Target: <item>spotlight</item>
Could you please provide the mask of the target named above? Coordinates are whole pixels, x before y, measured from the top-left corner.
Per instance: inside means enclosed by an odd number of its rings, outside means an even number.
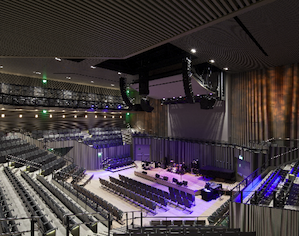
[[[215,63],[215,60],[211,59],[208,61],[211,63]]]
[[[77,115],[74,115],[74,118],[77,118]]]
[[[5,116],[5,114],[1,114],[1,117],[4,118]]]
[[[19,116],[19,118],[22,118],[23,117],[21,113]]]
[[[190,51],[192,52],[190,53],[196,53],[196,49],[194,48],[193,47]]]
[[[62,115],[62,118],[65,118],[65,115]]]
[[[226,67],[222,69],[226,71],[230,69]]]
[[[85,114],[85,118],[88,118],[87,114],[86,116]]]
[[[52,118],[52,114],[51,115],[50,113],[49,118]]]
[[[42,81],[43,84],[46,84],[47,82],[46,78],[45,80],[44,78]]]
[[[47,112],[47,110],[43,110],[43,114],[46,114]]]
[[[95,118],[97,118],[97,115],[95,115]]]
[[[38,115],[36,113],[35,118],[38,118]]]
[[[106,115],[103,117],[106,118]]]

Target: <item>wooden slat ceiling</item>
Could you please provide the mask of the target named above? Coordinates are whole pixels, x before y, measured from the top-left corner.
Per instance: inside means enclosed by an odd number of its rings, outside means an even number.
[[[197,49],[196,57],[199,58],[193,63],[201,63],[206,62],[210,59],[215,59],[217,68],[228,67],[230,72],[238,72],[290,63],[299,62],[299,54],[297,41],[299,34],[299,0],[293,0],[149,0],[76,0],[72,1],[60,0],[2,0],[0,11],[0,63],[3,67],[0,72],[31,76],[36,76],[32,71],[42,71],[49,79],[66,81],[66,76],[72,76],[70,82],[87,84],[91,85],[91,78],[94,78],[92,86],[100,86],[117,88],[119,75],[115,72],[100,68],[90,69],[90,66],[98,64],[108,59],[125,59],[157,47],[166,43],[170,43],[188,52],[193,47]],[[270,56],[265,56],[235,20],[236,15]],[[83,59],[80,63],[64,59]],[[63,58],[61,62],[55,61],[55,57]],[[127,75],[129,80],[137,78]]]

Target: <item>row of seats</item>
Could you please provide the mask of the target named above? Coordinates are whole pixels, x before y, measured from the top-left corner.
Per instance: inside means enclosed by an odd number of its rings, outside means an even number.
[[[74,187],[78,185],[73,185],[69,183],[61,181],[62,180],[52,180],[54,181],[62,187],[64,188],[74,196],[79,199],[90,207],[95,211],[98,212],[101,217],[102,218],[98,220],[101,220],[103,224],[107,225],[106,226],[109,224],[106,224],[107,220],[108,220],[109,210],[112,210],[111,204],[109,203],[105,200],[97,196],[97,202],[94,202],[91,200],[85,195],[76,189]],[[98,218],[101,218],[96,215],[94,216]]]
[[[65,218],[64,216],[70,212],[66,212],[48,193],[29,176],[26,172],[22,171],[21,174],[21,175],[26,181],[39,195],[48,206],[56,215],[61,221],[61,222],[65,222]],[[75,232],[72,231],[74,231],[78,232],[79,231],[79,227],[77,227],[78,222],[77,222],[72,218],[70,218],[69,223],[70,228],[73,235],[74,234],[75,236]]]
[[[182,227],[169,227],[165,226],[167,227],[144,227],[129,229],[127,233],[114,233],[113,236],[147,236],[170,235],[175,235],[202,236],[255,236],[257,232],[240,232],[239,228],[234,229],[222,227],[206,226],[192,227],[194,226]]]
[[[30,144],[26,142],[26,141],[18,139],[14,139],[16,140],[12,140],[11,142],[7,142],[0,144],[0,151],[3,151],[13,149],[17,147],[27,146]]]
[[[53,231],[54,232],[54,236],[56,230],[51,223],[46,217],[41,210],[38,205],[33,199],[30,195],[29,193],[22,184],[12,172],[8,167],[4,167],[4,171],[10,181],[18,193],[22,200],[25,204],[31,214],[32,215],[40,217],[37,220],[38,225],[41,230],[43,235],[53,235]]]
[[[132,165],[134,162],[130,156],[120,156],[122,157],[117,157],[107,158],[102,161],[103,168],[106,170],[111,170],[126,166]]]
[[[31,162],[29,161],[34,161],[34,160],[44,156],[48,155],[48,152],[44,150],[38,149],[37,150],[33,150],[30,152],[18,155],[17,154],[18,159],[17,162],[15,162],[14,166],[17,168],[21,167]]]
[[[47,176],[52,173],[56,170],[57,170],[63,167],[66,163],[66,161],[62,158],[58,158],[60,159],[57,159],[47,164],[43,165],[41,169],[42,169],[41,173],[43,176]]]
[[[82,194],[83,194],[83,196],[87,197],[92,201],[103,208],[104,209],[111,213],[116,219],[116,220],[121,221],[123,216],[123,211],[122,211],[115,206],[113,206],[113,205],[102,198],[96,195],[90,191],[81,186],[75,184],[74,186],[73,184],[73,188]]]
[[[0,218],[14,218],[14,217],[11,212],[14,211],[10,209],[9,205],[6,200],[6,197],[1,187],[0,189]],[[11,234],[16,233],[15,235],[21,236],[21,234],[17,234],[18,230],[19,231],[16,223],[15,220],[9,220],[7,221],[1,221],[0,224],[0,232],[6,234],[13,233]]]
[[[123,143],[122,139],[111,139],[113,140],[97,141],[93,141],[89,143],[91,144],[86,144],[91,146],[95,149],[99,149],[112,147],[121,146],[123,145]]]
[[[290,189],[290,191],[288,195],[288,198],[286,202],[286,205],[299,206],[299,185],[294,183],[293,183]]]
[[[193,206],[195,205],[195,196],[189,193],[184,192],[174,188],[169,188],[169,193],[154,187],[135,180],[119,174],[119,178],[123,181],[127,183],[131,186],[136,186],[147,191],[150,197],[151,195],[150,193],[156,194],[160,196],[165,198],[167,200],[171,201],[177,205],[178,206],[179,205],[184,206],[184,207],[189,209]]]
[[[252,197],[251,196],[250,203],[253,204],[257,205],[262,203],[265,205],[269,204],[269,200],[267,201],[263,201],[264,198],[272,194],[269,192],[273,189],[271,187],[273,183],[281,174],[281,172],[286,172],[279,168],[276,168],[266,180],[258,189]]]
[[[57,159],[56,155],[52,153],[51,153],[44,156],[40,157],[34,160],[32,164],[31,164],[26,167],[26,171],[33,172],[40,169],[43,166]]]
[[[81,130],[79,129],[62,129],[58,130],[36,130],[32,131],[32,138],[36,139],[43,138],[44,138],[45,135],[49,135],[62,134],[77,134],[81,133]]]
[[[148,200],[144,197],[118,185],[110,182],[106,180],[99,178],[99,180],[102,186],[111,191],[112,191],[120,196],[121,196],[130,201],[155,214],[156,212],[156,203],[150,200]]]
[[[0,139],[0,145],[5,144],[3,143],[8,143],[13,142],[19,140],[20,140],[20,138],[14,135],[9,135],[11,136],[1,136]]]
[[[43,176],[37,175],[37,180],[41,182],[48,190],[66,206],[69,210],[75,214],[77,214],[77,216],[83,223],[87,222],[91,222],[90,223],[86,223],[86,226],[90,229],[95,233],[97,233],[97,225],[96,220],[92,217],[88,216],[85,214],[78,214],[80,213],[84,213],[74,202],[67,198],[64,193],[47,181]]]
[[[229,207],[230,199],[229,199],[224,203],[211,214],[208,218],[209,223],[213,225],[225,216],[229,209]]]
[[[1,151],[0,152],[0,157],[5,157],[5,159],[8,155],[17,156],[19,155],[28,153],[38,149],[36,146],[32,145],[25,145],[27,146],[23,146],[7,150]]]
[[[56,173],[55,174],[54,178],[56,178],[58,180],[62,180],[64,181],[72,175],[77,168],[77,165],[73,163],[65,167]]]
[[[84,135],[83,135],[79,133],[75,134],[56,134],[44,135],[43,140],[46,142],[50,142],[63,141],[76,140],[80,140],[84,138]]]
[[[79,168],[74,172],[72,176],[73,180],[72,179],[72,184],[77,183],[85,177],[85,175],[86,169],[85,169],[82,167]]]
[[[195,196],[190,194],[188,195],[186,192],[182,191],[179,190],[175,188],[169,187],[169,190],[171,201],[177,204],[189,209],[190,210],[192,206],[196,205],[195,204]],[[192,196],[194,197],[189,197]]]

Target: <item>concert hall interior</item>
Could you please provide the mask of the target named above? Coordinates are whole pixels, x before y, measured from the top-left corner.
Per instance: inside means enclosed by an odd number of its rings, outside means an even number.
[[[281,235],[298,236],[299,200],[299,98],[299,0],[172,0],[150,1],[125,0],[89,1],[10,0],[1,2],[0,25],[0,235],[83,235],[126,236],[185,235],[276,236]]]

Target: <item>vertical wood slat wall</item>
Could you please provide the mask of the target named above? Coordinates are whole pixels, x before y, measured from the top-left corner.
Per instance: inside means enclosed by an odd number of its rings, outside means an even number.
[[[150,99],[150,105],[155,109],[151,112],[139,112],[133,113],[132,112],[130,121],[131,127],[141,132],[154,135],[157,136],[167,137],[168,133],[168,131],[167,133],[168,127],[167,106],[165,105],[162,106],[160,100],[154,99]]]
[[[291,65],[277,67],[269,69],[242,73],[232,75],[232,92],[231,107],[232,115],[231,126],[232,142],[236,144],[245,146],[255,142],[261,142],[273,138],[284,138],[298,139],[298,116],[299,68],[298,64]]]

